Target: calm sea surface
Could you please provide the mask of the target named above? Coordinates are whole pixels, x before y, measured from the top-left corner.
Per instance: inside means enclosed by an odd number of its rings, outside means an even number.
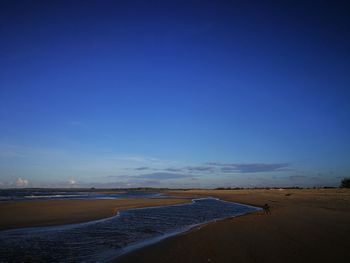
[[[0,231],[0,262],[105,262],[122,254],[178,233],[186,231],[197,225],[224,218],[250,213],[259,210],[259,208],[224,201],[212,198],[196,199],[189,204],[133,209],[120,212],[117,216],[106,219],[84,223],[53,227],[39,227]]]
[[[10,189],[12,190],[0,190],[0,201],[12,201],[35,200],[63,200],[70,199],[68,200],[77,199],[118,199],[125,198],[156,197],[161,195],[160,193],[147,191],[129,191],[112,193],[108,193],[89,191],[81,191],[74,190],[70,191],[48,190],[41,189],[35,190],[25,190],[27,189],[16,190]]]

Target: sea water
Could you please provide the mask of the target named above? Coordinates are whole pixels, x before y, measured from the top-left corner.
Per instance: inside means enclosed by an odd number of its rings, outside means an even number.
[[[12,201],[35,200],[71,200],[78,199],[76,200],[87,199],[107,199],[142,198],[150,198],[159,196],[163,195],[161,193],[148,191],[127,191],[111,193],[107,193],[90,191],[78,191],[73,189],[69,191],[47,190],[43,189],[34,190],[22,189],[17,190],[13,189],[7,189],[1,190],[0,188],[0,201]]]
[[[167,206],[142,208],[125,210],[110,218],[86,223],[66,225],[61,226],[28,228],[0,231],[0,262],[106,262],[134,249],[150,244],[172,235],[186,231],[195,226],[212,221],[254,212],[260,209],[255,207],[224,201],[212,198],[205,198],[201,199],[194,199],[192,203]]]

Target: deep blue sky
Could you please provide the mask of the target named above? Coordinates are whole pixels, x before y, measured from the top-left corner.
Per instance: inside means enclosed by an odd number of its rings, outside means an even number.
[[[341,177],[350,175],[350,7],[343,1],[139,1],[8,1],[0,0],[0,187],[27,186],[62,186],[71,185],[104,187],[147,186],[183,187],[321,185],[338,185]]]

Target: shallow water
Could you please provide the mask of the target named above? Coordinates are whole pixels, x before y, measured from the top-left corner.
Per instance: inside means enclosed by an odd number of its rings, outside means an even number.
[[[54,227],[44,227],[0,231],[0,262],[105,262],[133,249],[146,245],[171,235],[185,231],[196,225],[219,219],[235,216],[256,211],[258,208],[224,201],[212,198],[196,199],[190,204],[146,208],[132,209],[120,212],[116,217],[85,223]]]
[[[146,198],[161,196],[161,193],[146,191],[131,191],[111,193],[105,193],[89,191],[90,192],[76,191],[74,190],[70,191],[66,191],[46,190],[42,189],[38,190],[29,190],[25,189],[19,190],[14,190],[0,190],[0,201],[12,201],[35,200],[58,200],[91,199],[114,199],[129,198],[133,198],[148,197]]]

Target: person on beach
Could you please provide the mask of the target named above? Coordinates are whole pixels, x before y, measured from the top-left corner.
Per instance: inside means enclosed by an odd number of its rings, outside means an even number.
[[[271,215],[270,208],[268,204],[266,204],[263,206],[264,212],[264,214],[267,215]]]

